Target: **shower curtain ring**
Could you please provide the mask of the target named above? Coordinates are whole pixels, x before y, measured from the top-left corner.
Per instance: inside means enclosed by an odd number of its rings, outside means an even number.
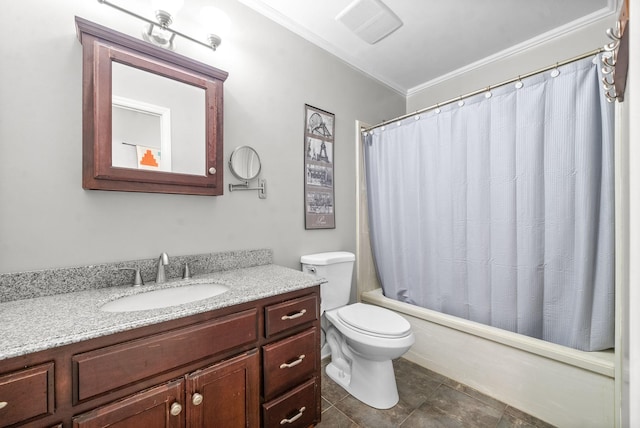
[[[613,28],[608,28],[606,31],[607,36],[615,42],[620,40],[620,38],[621,38],[619,34],[615,34]]]
[[[465,103],[462,98],[462,95],[459,96],[458,106],[463,107]]]
[[[602,77],[602,81],[603,85],[607,90],[615,86],[615,81],[613,80],[613,76],[611,76],[612,78],[612,80],[608,80],[609,75]]]
[[[523,86],[523,82],[521,81],[521,77],[522,76],[518,75],[518,79],[516,83],[515,84],[515,88],[518,89],[522,88]]]
[[[612,55],[611,57],[603,57],[603,58],[602,62],[607,66],[611,67],[615,67],[616,63]]]
[[[437,103],[436,106],[435,110],[434,110],[436,114],[439,114],[441,111],[439,107],[439,103]]]
[[[605,45],[604,46],[604,50],[610,52],[614,51],[618,48],[619,44],[619,42],[612,42]]]

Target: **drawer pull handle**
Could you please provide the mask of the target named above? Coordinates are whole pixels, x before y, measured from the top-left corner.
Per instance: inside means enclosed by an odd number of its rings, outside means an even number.
[[[306,313],[306,309],[302,309],[302,310],[298,312],[291,315],[285,315],[281,317],[281,320],[290,320],[295,319],[301,317]]]
[[[192,402],[194,406],[196,406],[200,405],[203,401],[203,397],[202,395],[198,393],[194,393],[192,397]]]
[[[280,369],[290,368],[295,366],[301,363],[305,357],[304,353],[297,358],[297,359],[290,363],[284,363],[280,365]]]
[[[8,402],[2,401],[0,403],[0,409],[1,409],[5,408],[8,404]]]
[[[181,412],[182,410],[182,406],[177,402],[175,402],[171,405],[170,410],[171,415],[176,416],[178,416]]]
[[[288,419],[283,419],[280,421],[280,425],[289,424],[293,423],[301,417],[302,417],[303,413],[306,409],[306,407],[303,407],[299,409],[298,413],[294,416]]]

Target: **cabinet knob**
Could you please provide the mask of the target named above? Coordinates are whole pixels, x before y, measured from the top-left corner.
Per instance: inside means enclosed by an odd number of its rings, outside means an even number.
[[[300,418],[301,416],[302,418],[303,413],[306,409],[306,407],[301,407],[298,411],[298,413],[292,417],[288,419],[283,419],[280,421],[280,425],[290,424],[294,422]]]
[[[194,393],[192,397],[192,401],[193,405],[197,406],[201,404],[203,401],[203,397],[202,395],[198,393]]]
[[[214,175],[212,174],[216,174],[217,171],[216,168],[212,167],[210,167],[208,171],[209,171],[209,174]]]
[[[4,401],[0,401],[0,409],[2,409],[8,405],[8,402]]]
[[[175,402],[171,405],[170,410],[171,415],[176,416],[178,416],[181,412],[182,410],[182,406],[177,402]]]

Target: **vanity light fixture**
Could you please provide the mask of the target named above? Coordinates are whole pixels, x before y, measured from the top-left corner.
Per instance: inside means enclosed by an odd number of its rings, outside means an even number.
[[[158,24],[149,23],[144,29],[142,35],[145,40],[159,46],[173,50],[175,46],[174,41],[176,34],[168,29],[173,21],[174,17],[184,4],[184,0],[151,0],[151,4]]]
[[[215,28],[215,32],[209,31],[206,37],[206,43],[188,35],[170,28],[176,14],[183,5],[184,0],[151,0],[152,6],[155,11],[155,15],[156,21],[151,20],[129,10],[115,4],[107,0],[98,0],[99,3],[104,4],[143,21],[147,23],[143,31],[143,38],[147,41],[161,47],[174,50],[175,46],[175,37],[179,36],[190,41],[211,49],[215,51],[222,42],[221,35],[229,25],[228,17],[224,13],[218,9],[210,7],[204,7],[200,16],[206,17],[205,26],[216,25],[220,27],[209,27]]]

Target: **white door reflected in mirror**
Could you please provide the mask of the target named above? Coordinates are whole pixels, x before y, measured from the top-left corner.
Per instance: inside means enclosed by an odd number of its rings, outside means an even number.
[[[112,100],[112,165],[116,167],[131,168],[171,172],[171,112],[168,108],[113,95]]]
[[[205,93],[204,89],[113,61],[112,66],[112,166],[178,173],[203,176],[207,176],[206,155],[206,142]]]

